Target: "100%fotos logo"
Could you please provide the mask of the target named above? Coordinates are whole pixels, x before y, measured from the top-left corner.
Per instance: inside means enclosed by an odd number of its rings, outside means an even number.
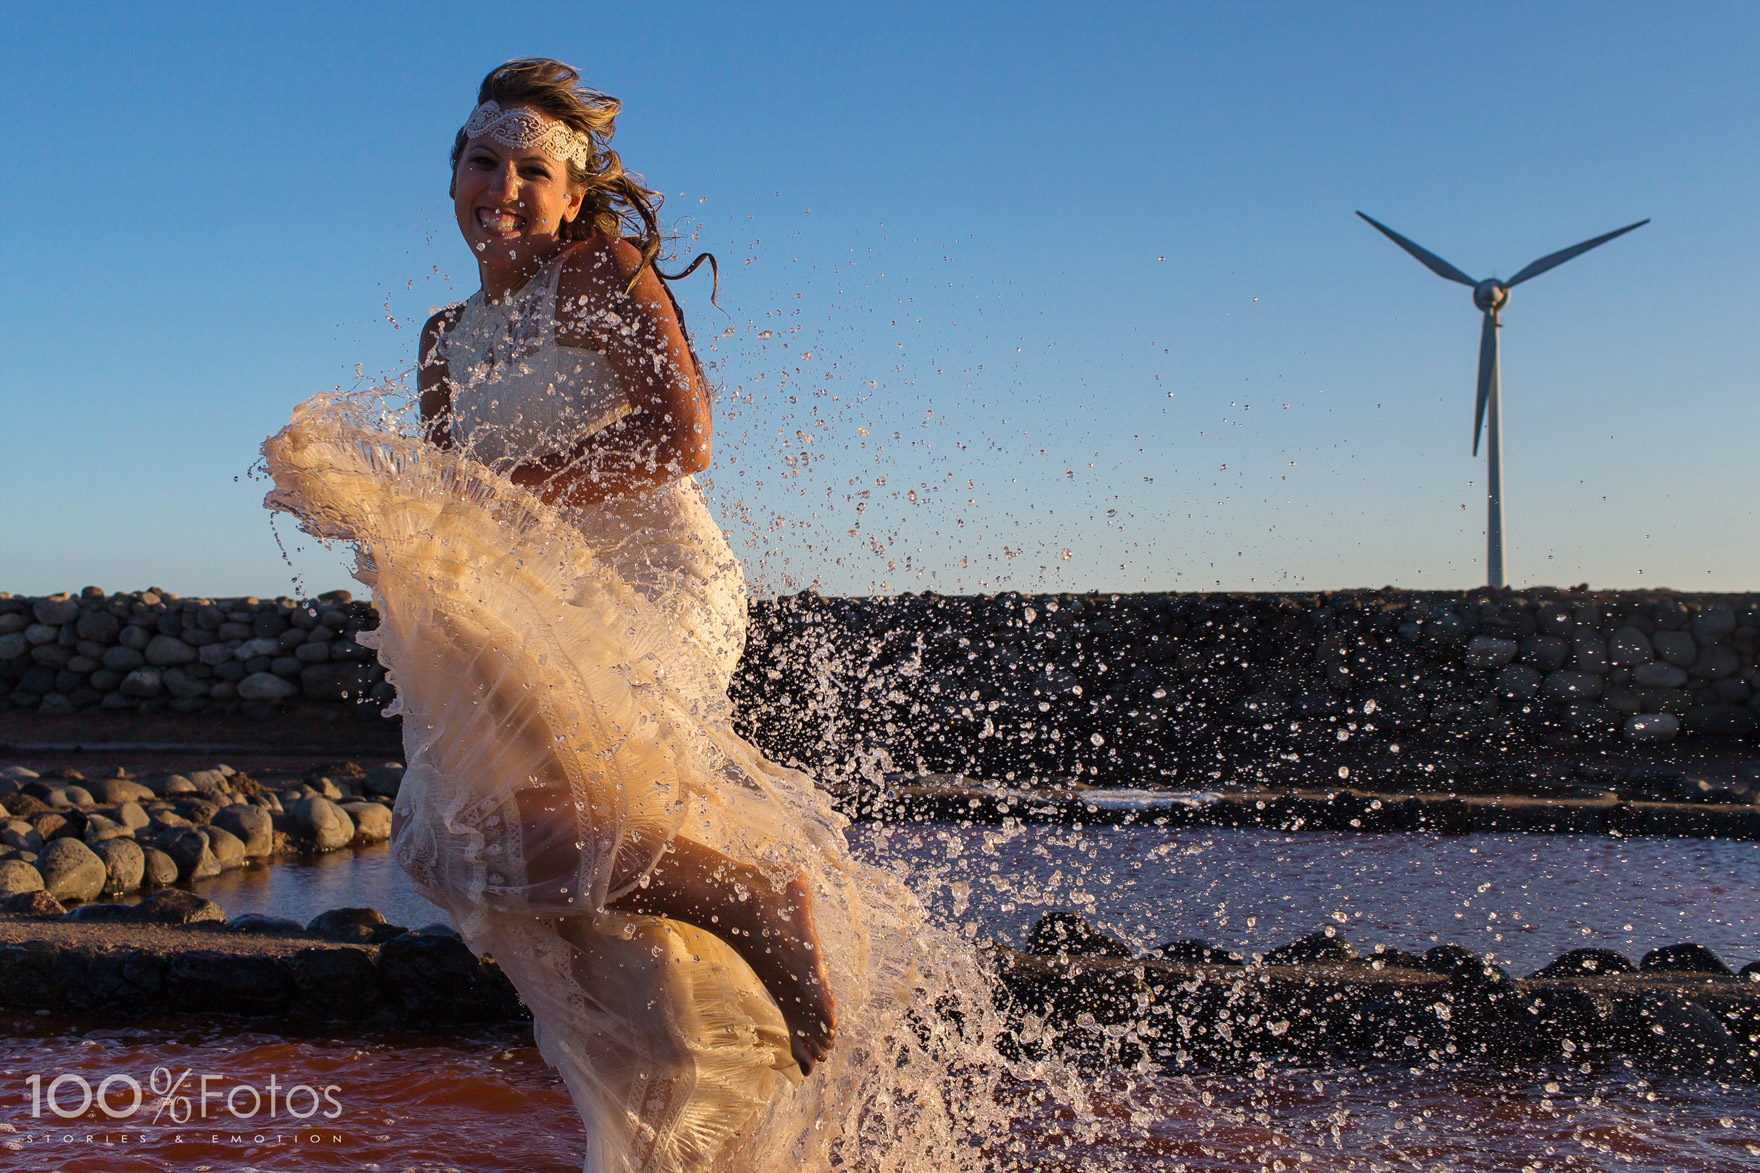
[[[341,1115],[342,1107],[336,1096],[340,1085],[329,1084],[319,1088],[304,1083],[283,1087],[274,1074],[263,1088],[209,1073],[194,1076],[195,1085],[187,1088],[193,1073],[187,1068],[175,1075],[167,1066],[154,1066],[145,1092],[136,1078],[123,1072],[106,1076],[95,1087],[87,1077],[78,1073],[61,1073],[44,1085],[42,1075],[29,1075],[33,1119],[42,1117],[44,1109],[63,1120],[82,1117],[94,1107],[113,1120],[131,1118],[146,1105],[146,1091],[152,1092],[152,1122],[188,1123],[193,1119],[208,1120],[225,1114],[235,1119],[252,1119],[265,1111],[271,1119],[283,1114],[302,1121],[319,1114],[332,1121]]]

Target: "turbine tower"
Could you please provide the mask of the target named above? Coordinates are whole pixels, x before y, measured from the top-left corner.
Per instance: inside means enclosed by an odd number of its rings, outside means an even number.
[[[1523,268],[1505,282],[1494,277],[1476,281],[1456,267],[1360,211],[1358,215],[1440,277],[1472,287],[1475,306],[1483,313],[1473,437],[1473,454],[1477,456],[1482,432],[1487,431],[1488,477],[1487,577],[1489,587],[1504,587],[1503,514],[1501,471],[1499,328],[1501,311],[1508,302],[1510,288],[1650,222],[1646,219],[1542,257]]]

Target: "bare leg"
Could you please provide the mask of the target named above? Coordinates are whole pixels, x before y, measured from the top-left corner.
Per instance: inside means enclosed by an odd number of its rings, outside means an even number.
[[[646,888],[638,888],[608,905],[614,910],[659,916],[687,923],[721,938],[749,964],[777,1004],[789,1026],[792,1053],[805,1074],[827,1056],[836,1034],[835,1004],[813,918],[812,901],[804,872],[780,887],[757,867],[743,864],[693,841],[678,838],[652,871]]]

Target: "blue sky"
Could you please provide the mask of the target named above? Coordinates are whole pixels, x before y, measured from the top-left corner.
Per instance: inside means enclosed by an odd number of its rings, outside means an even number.
[[[293,5],[8,6],[0,62],[11,214],[0,229],[0,589],[31,593],[85,586],[272,595],[345,585],[344,559],[263,513],[255,448],[306,394],[407,369],[420,319],[476,287],[447,202],[445,155],[485,70],[514,55],[556,55],[626,103],[617,146],[668,198],[666,217],[722,260],[722,312],[695,277],[678,291],[723,388],[712,494],[764,589],[885,590],[1460,587],[1483,581],[1484,465],[1469,454],[1478,319],[1467,290],[1434,278],[1352,215],[1360,207],[1477,275],[1508,274],[1537,256],[1648,215],[1652,224],[1515,290],[1502,333],[1511,582],[1751,590],[1758,585],[1760,314],[1760,9],[1746,5],[565,5],[542,21],[485,19],[483,5]]]

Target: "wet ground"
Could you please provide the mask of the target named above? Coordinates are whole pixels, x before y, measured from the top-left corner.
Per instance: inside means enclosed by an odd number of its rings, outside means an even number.
[[[33,1017],[0,1022],[0,1093],[8,1107],[0,1133],[0,1169],[131,1173],[142,1170],[574,1171],[581,1128],[565,1094],[528,1040],[509,1030],[436,1037],[403,1034],[291,1038],[210,1020],[166,1027],[69,1031],[64,1023]],[[1760,1117],[1760,1089],[1695,1080],[1649,1081],[1630,1075],[1538,1069],[1512,1077],[1453,1067],[1441,1071],[1372,1066],[1116,1075],[1096,1082],[1090,1107],[1101,1137],[1084,1139],[1066,1116],[1020,1100],[1015,1152],[994,1154],[987,1167],[1006,1170],[1401,1171],[1631,1170],[1635,1173],[1731,1173],[1760,1165],[1754,1120]],[[97,1088],[109,1077],[128,1076],[143,1087],[142,1107],[134,1112],[128,1083],[113,1078],[106,1102],[115,1120],[92,1108],[75,1120],[60,1119],[48,1106],[48,1087],[63,1074]],[[65,1111],[78,1107],[81,1085],[67,1078],[56,1101]]]
[[[1736,966],[1760,956],[1760,844],[1591,836],[1290,833],[1242,828],[863,826],[851,830],[858,851],[901,861],[938,914],[965,925],[970,936],[1020,943],[1043,910],[1075,909],[1143,949],[1176,937],[1202,937],[1247,954],[1331,924],[1362,948],[1378,943],[1419,949],[1452,940],[1524,974],[1558,953],[1585,944],[1614,948],[1634,959],[1652,946],[1693,939]],[[562,1088],[522,1031],[278,1035],[231,1019],[97,1029],[36,1014],[0,1021],[0,1170],[578,1170],[579,1124]],[[1090,1119],[1101,1122],[1098,1135],[1021,1098],[1013,1153],[991,1154],[989,1167],[1022,1170],[1633,1170],[1639,1173],[1760,1168],[1760,1088],[1632,1070],[1538,1068],[1512,1075],[1453,1064],[1443,1068],[1329,1064],[1325,1069],[1159,1070],[1112,1074],[1096,1080]],[[412,926],[444,918],[411,890],[383,845],[229,873],[196,886],[232,913],[261,912],[307,919],[327,907],[368,905]],[[74,1120],[55,1116],[47,1097],[58,1076],[111,1080],[107,1116],[96,1104],[81,1113],[78,1079],[61,1081],[55,1101]],[[131,1107],[127,1077],[143,1088],[142,1107]]]

